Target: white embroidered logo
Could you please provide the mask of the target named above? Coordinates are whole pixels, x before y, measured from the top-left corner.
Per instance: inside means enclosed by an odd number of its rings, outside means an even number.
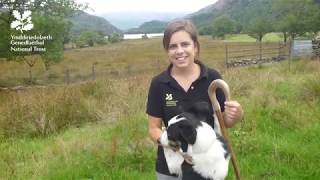
[[[166,98],[164,98],[168,101],[172,100],[173,99],[172,94],[166,94]]]
[[[166,98],[165,96],[166,103],[166,107],[173,107],[177,106],[177,102],[179,101],[175,100],[174,101],[173,95],[170,93],[171,94],[167,93],[166,94]]]
[[[17,10],[13,10],[13,16],[14,16],[16,20],[11,23],[11,28],[13,29],[20,30],[21,33],[23,33],[23,31],[28,31],[32,29],[33,28],[33,24],[31,20],[31,11],[28,10],[23,12],[22,16]]]

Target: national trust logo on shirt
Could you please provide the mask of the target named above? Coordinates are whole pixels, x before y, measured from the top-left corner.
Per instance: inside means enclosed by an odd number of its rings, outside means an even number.
[[[177,106],[177,102],[179,101],[175,100],[174,101],[173,95],[170,93],[166,93],[165,96],[166,103],[166,107],[173,107]]]
[[[168,101],[172,100],[173,99],[172,94],[166,94],[166,98],[164,98]]]
[[[13,22],[12,22],[10,27],[13,29],[19,30],[22,34],[24,30],[25,31],[28,31],[32,29],[33,28],[33,24],[31,20],[31,11],[27,10],[22,13],[24,14],[20,14],[19,11],[15,10],[14,9],[12,13],[15,19]]]

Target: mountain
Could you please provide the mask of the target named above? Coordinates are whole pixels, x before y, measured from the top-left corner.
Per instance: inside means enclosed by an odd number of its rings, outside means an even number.
[[[111,23],[122,30],[125,31],[132,28],[137,28],[143,24],[143,23],[148,22],[155,20],[160,21],[169,21],[175,18],[182,17],[188,14],[187,12],[171,12],[167,13],[153,12],[136,12],[132,11],[134,12],[120,12],[106,13],[99,15],[99,16],[103,17],[109,21]]]
[[[184,18],[191,19],[195,25],[196,25],[200,32],[212,28],[212,24],[214,19],[222,15],[225,15],[231,18],[235,22],[237,27],[237,31],[241,32],[241,25],[246,24],[250,18],[256,14],[264,13],[269,17],[270,15],[273,19],[274,14],[271,14],[271,9],[273,1],[269,0],[219,0],[215,3],[210,5],[203,8],[196,12],[188,14],[182,12],[172,13],[162,13],[140,12],[111,13],[109,13],[100,15],[127,33],[159,33],[163,32],[166,25],[169,21],[175,18]],[[312,0],[317,3],[320,3],[320,0]],[[118,33],[121,30],[117,29]],[[102,24],[98,23],[97,26]],[[112,26],[109,22],[107,23]]]
[[[107,20],[101,17],[95,16],[82,11],[79,11],[71,20],[71,21],[73,25],[71,29],[71,34],[75,36],[77,36],[81,34],[81,32],[86,31],[95,31],[102,32],[106,34],[111,34],[115,33],[122,34],[122,31],[108,22]]]
[[[126,31],[126,33],[131,34],[138,34],[143,33],[141,34],[150,33],[159,33],[163,32],[167,24],[167,22],[155,20],[147,22],[146,22],[142,24],[142,25],[137,28],[133,28]]]
[[[248,3],[256,3],[252,0],[218,0],[216,3],[203,8],[196,12],[188,15],[185,17],[191,19],[199,29],[200,29],[211,26],[213,22],[213,19],[221,15],[227,15],[231,17],[233,19],[238,20],[240,21],[242,17],[243,19],[243,14],[245,14],[241,11],[250,4]]]
[[[254,6],[258,1],[262,1],[267,3],[271,0],[219,0],[215,3],[210,5],[203,8],[196,12],[190,14],[186,14],[183,16],[176,14],[157,14],[155,15],[142,13],[134,14],[121,14],[123,15],[118,14],[113,17],[109,16],[111,22],[111,19],[115,20],[117,16],[120,20],[123,16],[130,17],[130,23],[136,23],[140,20],[146,22],[136,28],[130,29],[124,32],[129,33],[159,33],[163,32],[166,25],[170,20],[175,19],[172,17],[179,18],[179,17],[184,18],[191,19],[200,31],[207,28],[212,26],[213,19],[221,15],[227,15],[231,18],[237,22],[245,21],[246,17],[244,10],[248,6]]]
[[[219,1],[221,2],[213,4],[202,9],[195,13],[189,14],[183,12],[171,13],[160,13],[140,12],[118,13],[107,14],[101,15],[121,29],[126,29],[129,27],[135,26],[137,27],[126,30],[125,33],[133,34],[134,33],[159,33],[163,32],[168,22],[173,19],[178,18],[188,18],[193,20],[196,25],[205,26],[211,23],[214,16],[212,13],[213,9],[223,9],[225,5],[226,1],[231,1],[229,0]]]
[[[236,32],[241,32],[245,28],[255,21],[251,21],[255,18],[253,17],[260,17],[264,16],[264,22],[270,21],[269,22],[277,18],[277,14],[272,12],[273,3],[278,1],[266,0],[218,0],[216,3],[206,7],[198,11],[187,16],[186,17],[192,20],[199,30],[200,34],[212,34],[212,27],[214,19],[220,16],[224,16],[228,18],[234,22]],[[261,20],[255,20],[261,22]]]

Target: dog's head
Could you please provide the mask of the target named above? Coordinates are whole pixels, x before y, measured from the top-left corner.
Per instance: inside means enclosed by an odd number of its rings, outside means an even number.
[[[197,127],[202,126],[201,121],[206,122],[207,122],[209,111],[209,107],[208,103],[204,102],[199,102],[194,104],[194,105],[184,112],[176,116],[169,120],[168,125],[167,134],[169,142],[171,146],[180,146],[183,151],[186,152],[188,148],[188,144],[192,144],[191,145],[195,144],[197,136]]]

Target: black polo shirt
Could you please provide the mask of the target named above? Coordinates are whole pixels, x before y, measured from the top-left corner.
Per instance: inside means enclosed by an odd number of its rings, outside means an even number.
[[[184,110],[189,108],[193,104],[200,101],[204,101],[209,103],[211,107],[212,105],[208,93],[208,88],[211,82],[216,79],[222,79],[221,75],[215,70],[211,69],[199,62],[197,62],[200,66],[200,75],[198,79],[192,83],[187,93],[177,82],[171,75],[172,64],[166,70],[152,79],[148,95],[147,110],[146,109],[147,114],[155,117],[162,118],[166,128],[169,120],[173,117],[180,113]],[[157,172],[164,174],[170,175],[164,156],[163,149],[159,145],[158,149],[156,167]],[[225,98],[223,93],[221,89],[218,89],[216,93],[217,93],[217,98],[220,104],[222,112],[224,110],[224,104]],[[209,124],[213,127],[214,125],[213,117]],[[210,108],[211,110],[209,117],[212,117],[213,112],[212,108]]]

